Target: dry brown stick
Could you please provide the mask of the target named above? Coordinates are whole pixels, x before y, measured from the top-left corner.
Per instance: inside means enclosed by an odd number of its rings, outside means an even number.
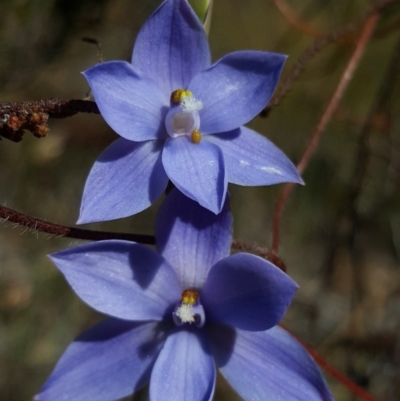
[[[75,239],[96,241],[110,239],[127,240],[147,244],[155,244],[154,237],[149,235],[121,233],[98,231],[82,229],[60,225],[35,218],[0,205],[0,219],[13,223],[19,226],[25,227],[34,232],[43,232],[58,237],[67,237]]]
[[[149,245],[155,245],[155,237],[150,235],[126,233],[121,233],[101,231],[90,230],[60,225],[35,218],[9,208],[0,205],[0,219],[6,222],[12,223],[18,226],[24,227],[33,232],[40,232],[49,234],[56,237],[63,238],[63,237],[81,240],[95,241],[106,240],[124,240],[136,242]],[[248,244],[234,239],[231,246],[232,250],[248,252],[267,259],[269,254],[267,250],[257,245]],[[280,259],[270,260],[280,268],[285,271],[285,266]]]
[[[22,138],[25,130],[29,130],[38,138],[46,136],[49,130],[47,122],[49,118],[64,118],[72,116],[78,113],[93,113],[98,114],[100,113],[95,102],[84,100],[73,100],[50,99],[46,100],[18,102],[13,103],[9,102],[0,103],[0,136],[11,140],[18,143]]]

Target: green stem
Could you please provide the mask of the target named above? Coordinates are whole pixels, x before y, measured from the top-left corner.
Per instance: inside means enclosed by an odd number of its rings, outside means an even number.
[[[208,34],[209,32],[211,21],[212,12],[213,4],[214,0],[188,0],[204,27],[205,32]]]

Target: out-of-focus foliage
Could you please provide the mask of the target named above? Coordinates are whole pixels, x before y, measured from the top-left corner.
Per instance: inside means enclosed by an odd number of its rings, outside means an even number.
[[[338,109],[328,127],[305,175],[306,186],[295,189],[286,208],[283,221],[281,253],[290,275],[302,286],[285,319],[286,325],[352,379],[383,401],[399,400],[400,332],[400,89],[400,5],[396,2],[382,14],[375,34]],[[97,38],[102,44],[104,60],[129,59],[134,39],[143,22],[160,2],[155,0],[140,2],[132,0],[7,0],[0,14],[0,101],[18,101],[51,98],[84,98],[89,90],[80,72],[99,61],[96,47],[81,41],[82,37]],[[65,347],[75,336],[99,318],[76,298],[61,276],[44,255],[79,242],[28,232],[5,222],[0,225],[0,392],[2,401],[27,400],[39,389]],[[76,221],[83,186],[91,165],[102,150],[116,137],[98,115],[80,115],[64,120],[52,120],[50,136],[40,140],[27,135],[19,145],[3,139],[0,143],[0,203],[50,221],[71,225]],[[296,162],[299,158],[338,82],[354,46],[355,36],[327,47],[313,59],[287,96],[265,119],[257,118],[251,126],[271,139]],[[289,54],[285,74],[315,38],[288,22],[278,11],[272,0],[215,0],[209,37],[214,61],[229,51],[252,48]],[[265,246],[270,245],[273,208],[282,187],[246,188],[231,186],[232,206],[235,219],[235,238]],[[284,0],[300,20],[322,34],[342,26],[363,13],[367,6],[366,0],[346,2],[310,0]],[[97,229],[151,233],[158,204],[140,215],[114,222],[91,225]],[[329,381],[338,401],[349,401],[355,399],[339,383]],[[216,400],[233,400],[234,396],[221,379],[216,395]]]

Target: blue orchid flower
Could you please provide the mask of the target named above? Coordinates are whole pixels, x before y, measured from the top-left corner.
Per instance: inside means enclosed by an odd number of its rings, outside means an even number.
[[[275,53],[255,51],[232,52],[211,66],[208,42],[201,24],[186,0],[165,0],[146,22],[137,37],[131,63],[120,61],[104,62],[84,72],[102,116],[121,138],[109,146],[95,163],[87,179],[78,223],[109,220],[128,216],[146,209],[164,192],[169,179],[184,194],[216,214],[221,211],[226,197],[228,183],[250,186],[302,181],[295,167],[283,153],[266,138],[243,126],[257,115],[267,105],[277,84],[286,57]]]
[[[209,401],[213,398],[217,367],[236,392],[246,401],[329,401],[333,400],[315,363],[301,345],[283,329],[276,326],[284,314],[297,289],[296,283],[274,265],[260,257],[245,253],[229,254],[231,242],[231,216],[226,202],[220,214],[216,215],[200,206],[175,189],[168,195],[159,212],[156,231],[158,253],[142,245],[125,241],[105,241],[83,245],[54,254],[50,257],[64,275],[76,293],[93,308],[110,316],[79,336],[67,349],[39,394],[35,397],[35,401],[111,401],[130,395],[149,383],[150,401]]]

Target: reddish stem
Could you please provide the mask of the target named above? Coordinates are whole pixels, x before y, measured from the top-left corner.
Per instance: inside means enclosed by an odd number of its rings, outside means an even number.
[[[365,24],[354,51],[348,63],[336,89],[325,110],[306,148],[300,161],[296,167],[301,175],[306,168],[319,142],[321,136],[332,117],[339,104],[348,85],[351,80],[375,28],[379,19],[379,13],[375,13],[369,17]],[[278,254],[280,242],[280,223],[284,207],[293,187],[293,184],[287,184],[284,188],[279,198],[275,208],[273,219],[273,237],[271,250],[272,254]]]
[[[148,244],[154,244],[155,240],[153,236],[148,235],[121,233],[117,233],[82,229],[60,225],[49,222],[29,216],[3,206],[0,206],[0,219],[25,227],[34,232],[42,232],[59,237],[68,237],[76,239],[97,241],[101,240],[112,239],[126,240]]]
[[[41,232],[49,234],[56,237],[66,237],[81,240],[95,241],[106,240],[124,240],[153,245],[155,244],[155,237],[150,235],[140,234],[99,231],[83,229],[56,224],[39,219],[0,205],[0,217],[3,221],[13,223],[17,226],[23,227],[33,232]],[[269,260],[269,254],[267,250],[254,244],[249,244],[236,240],[232,240],[231,249],[251,253]],[[285,271],[285,264],[278,258],[270,260],[280,268]]]
[[[301,20],[296,16],[291,8],[282,0],[273,0],[275,5],[283,17],[292,25],[297,29],[309,35],[316,37],[322,37],[326,34],[316,29],[312,26],[307,24]]]
[[[364,401],[379,401],[368,393],[339,371],[332,365],[328,362],[315,350],[311,346],[307,344],[291,332],[287,328],[282,325],[279,325],[291,334],[297,341],[303,345],[303,346],[322,369],[326,371],[330,375],[337,380],[347,388],[355,395]]]
[[[289,72],[288,72],[275,92],[273,97],[265,109],[260,114],[260,116],[266,117],[272,108],[277,106],[291,89],[294,83],[299,77],[311,60],[329,44],[335,42],[346,41],[350,38],[352,43],[356,43],[357,39],[354,35],[357,26],[365,24],[365,21],[373,15],[378,13],[387,6],[399,0],[376,0],[359,17],[342,27],[324,36],[317,38],[312,46],[306,49],[300,56]]]

